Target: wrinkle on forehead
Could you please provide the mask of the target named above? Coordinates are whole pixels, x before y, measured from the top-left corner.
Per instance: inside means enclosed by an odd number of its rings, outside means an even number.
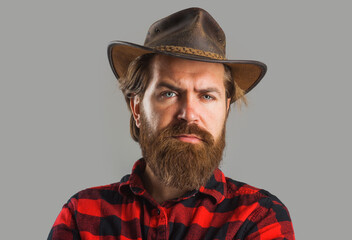
[[[224,65],[220,63],[213,63],[197,61],[189,60],[170,56],[164,55],[157,55],[153,58],[152,69],[152,78],[156,77],[161,74],[166,78],[170,77],[177,84],[181,84],[182,80],[184,80],[185,76],[193,79],[197,79],[197,85],[203,85],[207,83],[211,80],[221,77],[222,81],[225,71]],[[202,75],[202,71],[199,70],[206,70],[207,74]],[[196,83],[192,81],[190,84]]]

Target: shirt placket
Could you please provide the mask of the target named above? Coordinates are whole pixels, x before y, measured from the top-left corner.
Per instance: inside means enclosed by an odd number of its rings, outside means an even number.
[[[164,208],[160,206],[152,210],[151,224],[155,230],[156,231],[152,234],[149,234],[148,239],[164,240],[168,239],[168,225],[167,214]]]

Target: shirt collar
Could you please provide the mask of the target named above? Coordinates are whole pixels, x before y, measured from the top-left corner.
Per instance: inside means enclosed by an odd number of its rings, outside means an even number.
[[[214,198],[217,204],[221,203],[225,198],[225,194],[227,190],[226,187],[226,179],[222,171],[219,168],[215,169],[213,174],[209,180],[206,185],[200,187],[199,191],[191,191],[181,198],[179,199],[184,199],[193,196],[198,192],[207,196]],[[146,165],[145,160],[141,157],[134,165],[131,174],[126,176],[121,179],[119,189],[120,193],[124,194],[128,194],[132,193],[136,195],[147,195],[143,183],[141,177],[145,169]]]
[[[217,204],[221,203],[225,198],[225,195],[227,191],[226,179],[225,176],[221,170],[217,168],[218,169],[215,169],[213,174],[205,186],[200,187],[199,192],[210,196],[214,198],[215,199]]]
[[[127,194],[131,192],[136,195],[143,195],[146,191],[143,184],[142,179],[142,175],[145,170],[146,164],[143,158],[142,158],[135,162],[135,163],[132,169],[132,173],[129,175],[127,175],[121,179],[120,183],[119,192]]]

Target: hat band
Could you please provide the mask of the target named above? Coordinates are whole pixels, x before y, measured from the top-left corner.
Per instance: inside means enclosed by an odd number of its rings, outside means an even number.
[[[195,49],[193,48],[176,46],[163,45],[161,46],[157,46],[152,48],[159,51],[164,51],[168,52],[179,53],[185,54],[194,55],[205,57],[217,60],[224,60],[226,59],[222,56],[216,53],[205,51],[199,49]]]

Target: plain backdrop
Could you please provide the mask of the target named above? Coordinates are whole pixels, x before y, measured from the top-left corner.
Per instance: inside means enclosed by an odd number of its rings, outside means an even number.
[[[62,206],[73,194],[85,188],[117,182],[126,174],[130,173],[133,164],[141,155],[139,147],[129,136],[129,113],[108,62],[106,48],[111,40],[122,40],[143,44],[147,30],[154,21],[182,9],[195,6],[205,8],[220,23],[227,36],[227,54],[229,59],[259,60],[269,65],[267,74],[260,84],[248,94],[249,106],[241,109],[232,108],[227,127],[227,144],[221,168],[227,176],[267,190],[280,198],[290,210],[297,239],[346,239],[350,236],[351,214],[351,119],[351,49],[351,7],[348,1],[284,1],[280,0],[252,1],[95,1],[91,0],[31,1],[1,1],[0,6],[0,172],[1,196],[0,213],[1,239],[45,239]]]

